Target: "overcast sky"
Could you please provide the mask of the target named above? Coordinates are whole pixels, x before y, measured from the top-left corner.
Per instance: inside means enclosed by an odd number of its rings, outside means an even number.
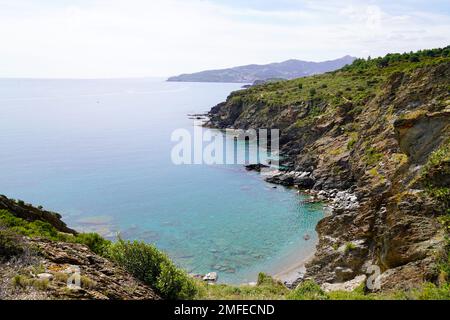
[[[337,58],[349,54],[355,56],[379,56],[389,52],[402,52],[424,48],[441,47],[450,44],[450,0],[349,1],[341,0],[272,0],[81,0],[77,1],[61,0],[0,0],[0,77],[39,77],[92,78],[166,76],[182,73],[254,63],[266,63],[294,59],[317,61]]]

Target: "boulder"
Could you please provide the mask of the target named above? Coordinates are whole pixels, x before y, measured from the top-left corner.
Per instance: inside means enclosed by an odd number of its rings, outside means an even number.
[[[349,268],[348,268],[339,267],[335,268],[335,273],[336,281],[339,282],[344,282],[349,280],[353,278],[354,274],[354,272],[353,270]]]
[[[315,183],[315,180],[312,178],[308,176],[301,176],[299,177],[294,179],[294,184],[300,188],[306,189],[310,189],[314,187]]]
[[[38,274],[37,277],[42,280],[51,280],[53,279],[53,275],[49,273],[40,273],[42,274]]]
[[[367,275],[360,275],[349,281],[341,283],[325,283],[321,285],[322,290],[328,293],[328,292],[341,291],[351,292],[358,288],[361,284],[365,283],[367,279]]]

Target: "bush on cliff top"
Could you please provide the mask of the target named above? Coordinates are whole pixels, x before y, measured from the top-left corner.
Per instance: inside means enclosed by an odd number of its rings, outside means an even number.
[[[289,294],[287,297],[288,300],[326,300],[329,298],[328,297],[324,291],[323,291],[319,285],[312,281],[305,281]]]
[[[345,70],[362,70],[370,68],[385,68],[393,64],[404,62],[414,63],[418,63],[425,60],[432,58],[443,58],[450,57],[450,46],[443,48],[437,48],[433,49],[421,50],[416,52],[402,53],[395,53],[387,54],[386,56],[373,59],[370,58],[366,59],[356,59],[352,64],[347,66],[342,69]]]
[[[102,256],[105,256],[110,245],[111,245],[111,241],[105,239],[98,234],[96,233],[82,233],[77,235],[73,240],[77,243],[83,244],[87,246],[94,252]]]
[[[110,246],[108,252],[110,259],[120,265],[134,276],[150,286],[162,297],[166,299],[179,300],[192,299],[197,292],[197,289],[194,280],[188,276],[185,272],[175,266],[168,256],[157,249],[155,246],[141,242],[136,241],[132,242],[120,239]]]
[[[9,259],[15,256],[22,254],[24,250],[24,248],[19,239],[17,235],[9,230],[0,230],[0,261]]]
[[[40,237],[52,240],[58,240],[58,231],[51,225],[49,223],[37,220],[32,222],[27,221],[21,218],[17,217],[5,210],[0,210],[0,223],[11,230],[19,234],[31,237]]]

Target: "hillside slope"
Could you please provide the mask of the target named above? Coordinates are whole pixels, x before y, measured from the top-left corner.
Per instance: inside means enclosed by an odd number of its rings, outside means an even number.
[[[350,203],[335,206],[333,213],[321,221],[317,227],[320,239],[315,258],[308,264],[306,277],[321,283],[337,283],[347,281],[370,272],[370,266],[375,265],[382,269],[382,290],[411,288],[425,281],[442,281],[449,274],[448,245],[445,236],[449,221],[450,177],[450,51],[448,47],[409,54],[393,54],[374,60],[357,60],[350,66],[327,74],[258,86],[232,93],[226,101],[211,109],[209,126],[220,128],[275,128],[281,130],[281,149],[287,170],[269,178],[270,182],[312,190],[319,198],[339,203],[343,199],[351,199]]]
[[[353,62],[356,59],[350,56],[346,56],[339,59],[322,62],[312,62],[297,60],[290,60],[279,63],[275,63],[264,65],[249,65],[226,69],[205,71],[191,74],[185,74],[178,76],[169,78],[168,81],[189,82],[221,82],[252,83],[259,80],[276,79],[291,79],[333,71]]]

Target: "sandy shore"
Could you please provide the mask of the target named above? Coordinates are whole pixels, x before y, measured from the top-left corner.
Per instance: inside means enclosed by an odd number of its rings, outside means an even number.
[[[306,271],[306,264],[314,258],[316,250],[316,245],[318,244],[318,240],[315,241],[314,247],[306,257],[300,257],[296,260],[292,259],[283,266],[276,272],[274,272],[273,277],[278,280],[282,281],[284,283],[292,283],[303,276]],[[325,216],[331,215],[333,209],[329,206],[325,204],[324,209]]]
[[[303,276],[305,274],[306,270],[306,265],[309,261],[313,259],[315,252],[312,252],[309,256],[298,261],[291,263],[281,270],[273,275],[274,278],[283,282],[284,283],[292,283]]]

